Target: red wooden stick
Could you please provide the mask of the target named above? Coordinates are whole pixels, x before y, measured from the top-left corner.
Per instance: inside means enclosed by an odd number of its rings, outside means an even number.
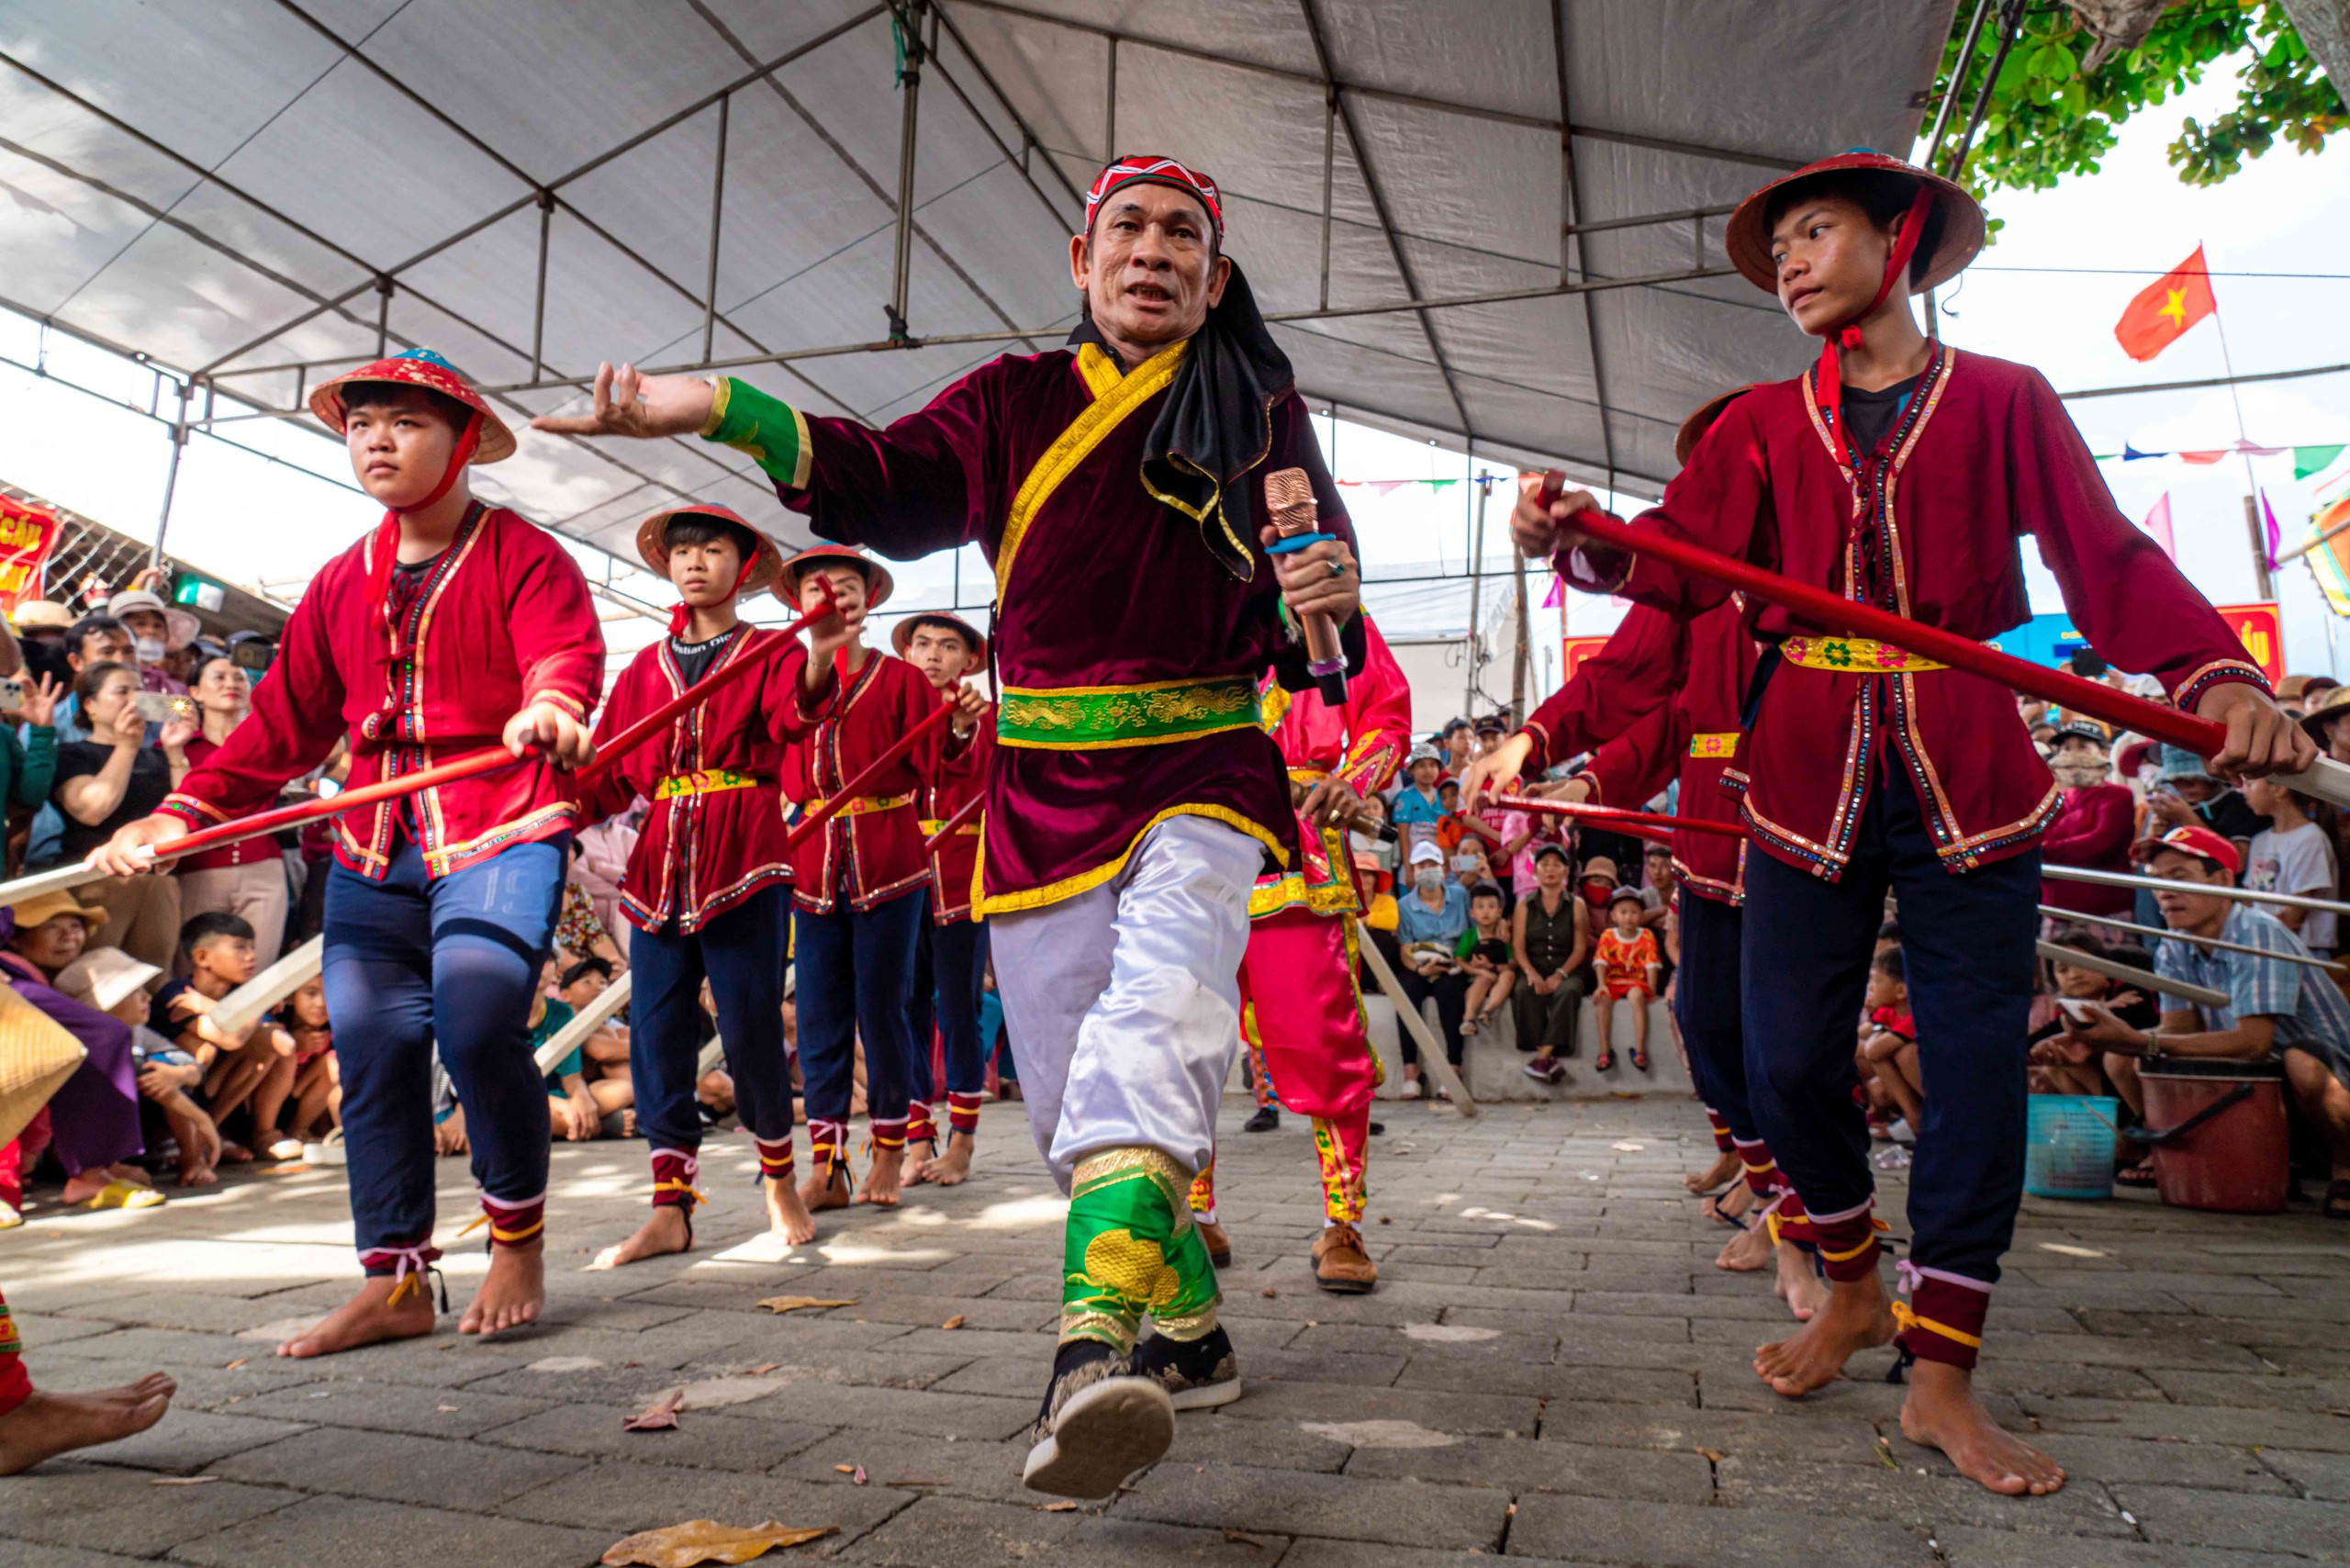
[[[975,796],[943,823],[939,831],[923,841],[925,854],[934,854],[968,821],[983,805],[985,796],[983,792]]]
[[[157,857],[158,864],[464,778],[519,765],[523,761],[500,747],[488,748],[418,772],[382,780],[330,797],[299,802],[196,832],[165,846]],[[709,700],[759,662],[744,658],[714,673],[612,736],[600,747],[598,758],[575,777],[583,783],[609,769],[621,756],[662,731],[683,713]],[[822,604],[783,627],[786,635],[794,635],[834,611],[827,583]]]
[[[1744,838],[1747,831],[1737,823],[1702,820],[1644,812],[1598,804],[1504,795],[1493,797],[1490,803],[1500,808],[1586,819],[1608,827],[1635,833],[1642,829],[1674,831],[1684,830]]]
[[[2221,751],[2225,740],[2225,726],[2080,677],[2010,656],[1946,630],[1905,618],[1673,538],[1654,528],[1635,528],[1590,509],[1574,514],[1563,526],[1609,546],[1650,555],[1731,586],[1805,616],[1830,630],[1878,641],[1998,682],[2208,757]],[[1540,493],[1544,506],[1557,499],[1566,480],[1561,471],[1547,472]]]
[[[790,853],[812,833],[858,797],[868,782],[912,750],[920,741],[950,719],[957,711],[955,703],[946,702],[934,712],[913,726],[813,810],[807,812],[788,833],[784,852]]]

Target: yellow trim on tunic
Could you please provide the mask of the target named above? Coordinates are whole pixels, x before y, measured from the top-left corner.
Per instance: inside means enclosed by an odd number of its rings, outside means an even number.
[[[1272,832],[1228,807],[1206,802],[1190,802],[1172,806],[1156,814],[1135,834],[1123,851],[1107,862],[1042,886],[990,896],[983,894],[987,839],[983,834],[973,866],[973,909],[981,916],[1022,912],[1061,902],[1105,882],[1122,871],[1144,839],[1157,825],[1181,816],[1200,816],[1221,822],[1252,837],[1267,847],[1285,869],[1289,863],[1288,854]]]
[[[761,781],[753,777],[724,768],[712,768],[661,778],[655,786],[655,800],[664,800],[755,787]]]
[[[1080,346],[1077,358],[1077,367],[1094,398],[1099,399],[1116,387],[1124,378],[1124,371],[1119,363],[1097,344],[1087,342]]]
[[[894,796],[863,796],[854,798],[834,813],[836,817],[849,817],[901,808],[914,802],[915,793],[910,792]],[[805,801],[804,812],[811,814],[822,809],[828,802],[823,797]]]
[[[1050,445],[1024,478],[1009,512],[995,562],[998,597],[1003,598],[1018,550],[1031,521],[1059,486],[1130,413],[1170,385],[1188,348],[1188,339],[1169,346],[1102,391],[1081,350],[1078,360],[1090,386],[1096,386],[1096,398]],[[1097,353],[1097,359],[1106,365],[1107,356]]]
[[[1694,758],[1707,758],[1729,757],[1735,755],[1742,732],[1709,733],[1692,734],[1688,755]]]
[[[1840,673],[1901,673],[1948,668],[1946,665],[1886,643],[1853,637],[1786,636],[1779,645],[1785,660],[1804,667]]]

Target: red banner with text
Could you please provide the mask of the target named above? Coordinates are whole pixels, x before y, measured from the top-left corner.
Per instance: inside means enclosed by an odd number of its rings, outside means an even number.
[[[20,600],[40,597],[42,570],[62,528],[59,518],[46,508],[0,495],[0,613],[12,614]]]
[[[2285,671],[2281,621],[2277,606],[2273,600],[2218,607],[2218,612],[2242,642],[2252,661],[2263,670],[2272,686],[2283,678]]]

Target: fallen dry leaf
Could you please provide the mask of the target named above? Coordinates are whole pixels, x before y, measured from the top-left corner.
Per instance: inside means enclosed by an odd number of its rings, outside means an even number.
[[[760,1376],[776,1371],[781,1363],[769,1361],[757,1364],[746,1370],[745,1375],[754,1376]]]
[[[216,1475],[206,1474],[189,1477],[167,1476],[151,1478],[151,1484],[164,1486],[187,1486],[208,1484],[218,1480]]]
[[[850,1473],[852,1484],[861,1486],[867,1484],[869,1480],[868,1473],[860,1463],[851,1468]]]
[[[1387,1225],[1392,1223],[1392,1216],[1382,1215],[1379,1218],[1380,1225]]]
[[[853,1474],[859,1466],[852,1464],[836,1464],[833,1467],[837,1473],[845,1474]]]
[[[297,1160],[262,1168],[260,1173],[268,1174],[285,1174],[300,1172],[308,1170],[309,1166],[305,1162]]]
[[[957,1314],[940,1325],[941,1328],[945,1330],[955,1330],[962,1328],[966,1323],[966,1315]]]
[[[771,1521],[746,1529],[721,1525],[711,1519],[697,1519],[629,1536],[607,1550],[599,1560],[610,1568],[631,1564],[647,1568],[688,1568],[706,1562],[738,1564],[751,1561],[776,1548],[794,1546],[835,1533],[837,1526],[791,1529]]]
[[[673,1389],[665,1393],[643,1409],[623,1419],[623,1430],[635,1431],[672,1429],[678,1426],[677,1414],[684,1405],[684,1390]]]
[[[818,1298],[806,1296],[785,1295],[762,1299],[756,1305],[778,1315],[803,1309],[834,1308],[856,1305],[855,1300]]]
[[[1275,1288],[1268,1286],[1262,1292],[1262,1296],[1269,1299],[1277,1298],[1277,1292]]]
[[[1721,1451],[1709,1448],[1701,1448],[1695,1450],[1705,1458],[1717,1464],[1724,1462],[1726,1457]]]
[[[1043,1506],[1041,1511],[1060,1513],[1073,1511],[1079,1506],[1075,1501],[1061,1501]]]
[[[1227,1542],[1248,1545],[1254,1548],[1261,1549],[1265,1543],[1259,1538],[1240,1530],[1226,1528],[1223,1529],[1223,1537]]]
[[[223,1370],[234,1371],[247,1364],[250,1358],[241,1357],[226,1364]]]

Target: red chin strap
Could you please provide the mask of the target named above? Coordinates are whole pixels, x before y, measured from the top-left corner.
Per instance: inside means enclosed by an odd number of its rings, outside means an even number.
[[[399,545],[400,517],[430,508],[446,496],[476,452],[483,425],[483,414],[475,409],[460,435],[442,476],[428,495],[408,507],[388,509],[375,532],[372,547],[368,589],[368,602],[381,611],[386,605]],[[397,650],[386,652],[387,660]]]
[[[1874,312],[1907,274],[1933,204],[1934,191],[1922,181],[1904,218],[1877,290],[1866,307],[1853,318],[1826,334],[1816,376],[1815,398],[1827,419],[1839,446],[1852,467],[1858,468],[1860,454],[1852,449],[1841,413],[1841,394],[1839,347],[1859,349],[1863,342],[1861,321]]]
[[[668,622],[668,635],[674,638],[682,636],[689,624],[690,608],[683,599],[672,606]],[[738,596],[759,558],[759,554],[764,546],[756,546],[739,569],[733,590]]]

